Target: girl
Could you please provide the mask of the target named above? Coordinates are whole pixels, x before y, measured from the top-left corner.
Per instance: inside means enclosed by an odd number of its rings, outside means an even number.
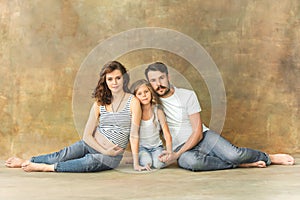
[[[148,171],[151,167],[156,168],[161,168],[165,166],[164,162],[159,161],[159,156],[162,154],[163,146],[162,140],[160,138],[160,132],[162,129],[166,143],[166,152],[172,152],[172,140],[163,110],[161,108],[159,99],[152,89],[152,88],[146,80],[142,79],[132,84],[131,88],[131,92],[138,98],[141,104],[142,110],[142,116],[139,134],[140,132],[139,155],[140,165],[144,166]]]
[[[18,158],[9,158],[6,162],[6,167],[20,167],[27,172],[35,171],[62,172],[95,172],[112,169],[117,167],[122,159],[123,153],[130,139],[133,157],[133,163],[134,169],[140,171],[147,168],[139,166],[138,155],[138,132],[141,115],[141,110],[139,100],[129,93],[128,85],[129,81],[129,77],[124,66],[115,60],[104,65],[100,73],[100,78],[93,94],[95,101],[90,111],[90,115],[86,124],[82,140],[74,144],[59,151],[59,152],[33,157],[29,160],[25,160]]]

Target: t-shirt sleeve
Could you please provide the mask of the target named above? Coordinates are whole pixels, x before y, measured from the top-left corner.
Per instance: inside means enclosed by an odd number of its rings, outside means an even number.
[[[201,107],[195,92],[191,92],[190,96],[189,97],[186,105],[187,107],[188,114],[191,115],[193,114],[201,111]]]

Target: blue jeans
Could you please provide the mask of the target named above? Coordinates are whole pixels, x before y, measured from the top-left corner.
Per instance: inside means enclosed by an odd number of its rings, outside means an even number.
[[[178,165],[182,168],[187,169],[193,171],[200,171],[217,170],[235,168],[240,164],[247,163],[251,163],[259,161],[264,161],[268,166],[272,162],[267,154],[259,151],[247,148],[240,148],[233,145],[228,141],[213,131],[210,130],[203,133],[203,139],[194,147],[188,151],[184,152],[178,159]],[[182,147],[178,147],[175,151],[177,151]]]
[[[152,167],[159,169],[164,167],[165,165],[163,162],[159,161],[158,156],[162,153],[163,149],[162,145],[155,148],[148,148],[140,146],[139,149],[139,161],[141,166],[144,166],[148,164]]]
[[[81,140],[68,147],[65,148],[57,152],[49,154],[37,156],[31,158],[31,162],[37,163],[54,164],[54,168],[56,172],[95,172],[107,170],[115,168],[118,166],[122,158],[122,155],[114,156],[116,157],[104,155],[95,150],[89,146],[82,140]]]

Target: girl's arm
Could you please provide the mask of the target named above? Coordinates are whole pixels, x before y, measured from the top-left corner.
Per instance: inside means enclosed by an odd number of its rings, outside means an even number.
[[[120,150],[115,151],[113,148],[109,149],[106,149],[100,144],[96,141],[93,135],[96,127],[98,124],[98,118],[100,114],[99,107],[95,101],[90,111],[89,117],[86,124],[83,135],[83,141],[91,147],[98,151],[99,152],[106,155],[115,156],[122,152],[120,152]]]
[[[162,128],[162,133],[163,131],[164,138],[166,142],[166,149],[168,153],[171,153],[172,151],[172,137],[169,130],[168,124],[167,124],[165,115],[163,111],[164,110],[162,110],[158,108],[157,111],[157,116],[160,124]]]
[[[130,136],[130,142],[133,159],[133,164],[134,170],[140,171],[145,169],[148,170],[146,167],[143,167],[139,165],[139,130],[142,113],[142,112],[139,100],[135,97],[133,97],[130,107],[131,107],[132,119],[131,123]]]

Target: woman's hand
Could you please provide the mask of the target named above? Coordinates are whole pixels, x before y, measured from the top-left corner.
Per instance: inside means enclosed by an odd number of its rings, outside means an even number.
[[[124,151],[125,150],[121,148],[117,145],[114,145],[114,146],[105,150],[104,154],[110,156],[116,156],[123,153]]]

